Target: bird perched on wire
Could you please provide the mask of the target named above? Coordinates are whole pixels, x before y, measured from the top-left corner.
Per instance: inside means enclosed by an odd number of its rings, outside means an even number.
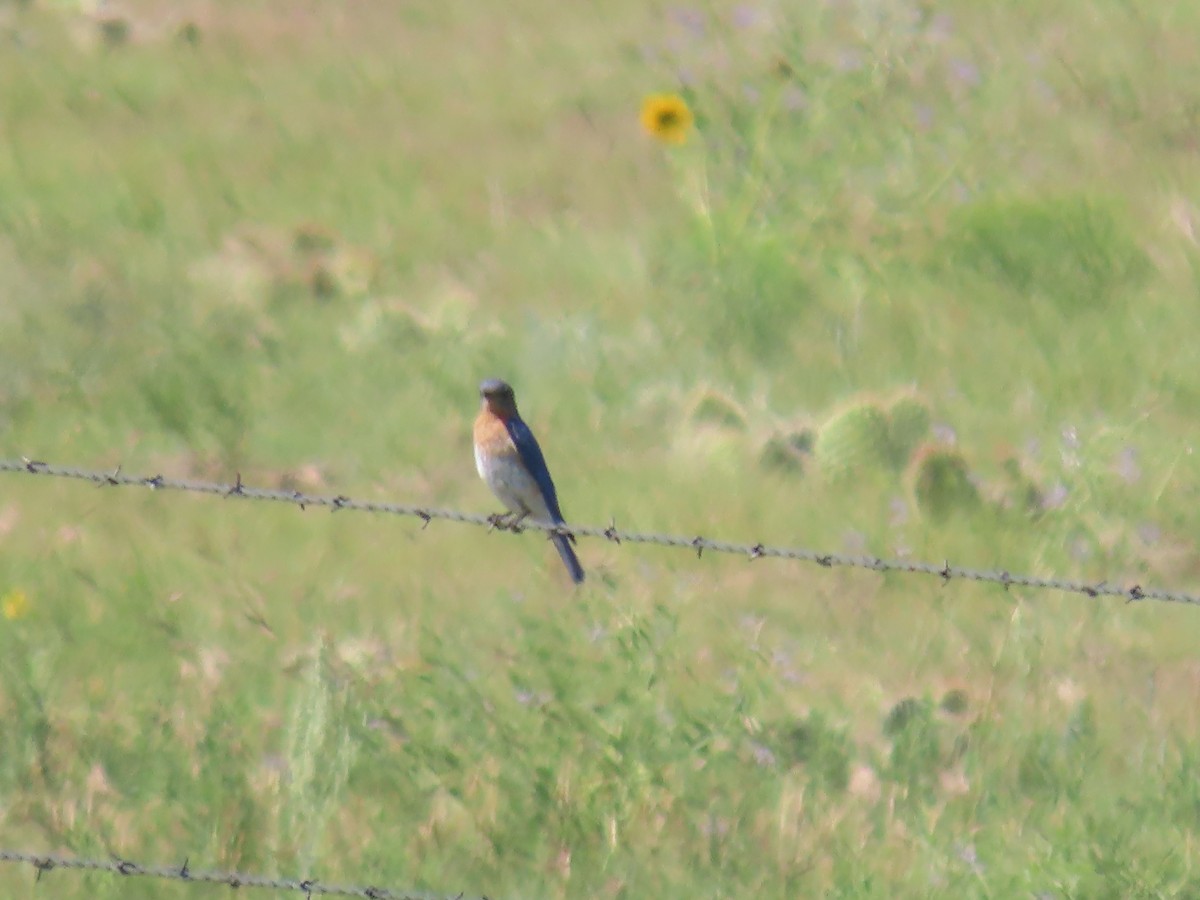
[[[518,413],[513,388],[501,379],[489,379],[480,384],[481,409],[473,428],[475,462],[479,475],[515,518],[509,524],[514,525],[527,517],[537,521],[559,525],[565,525],[554,485],[540,447],[532,432]],[[554,544],[576,585],[584,580],[584,571],[572,547],[574,535],[550,534]]]

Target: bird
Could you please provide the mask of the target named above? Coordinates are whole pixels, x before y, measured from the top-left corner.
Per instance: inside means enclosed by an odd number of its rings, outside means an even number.
[[[473,427],[475,464],[478,474],[511,513],[510,528],[526,518],[555,525],[565,525],[556,490],[541,449],[531,430],[519,415],[513,388],[502,379],[487,379],[480,384],[481,408]],[[551,538],[574,583],[584,582],[585,573],[572,547],[574,535],[552,532]]]

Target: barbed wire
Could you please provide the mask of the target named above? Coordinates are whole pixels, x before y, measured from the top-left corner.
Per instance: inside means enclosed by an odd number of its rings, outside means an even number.
[[[324,884],[314,879],[284,879],[245,873],[191,869],[187,860],[180,866],[151,865],[124,859],[93,859],[4,849],[0,849],[0,862],[29,864],[36,869],[38,881],[46,873],[55,869],[104,872],[124,877],[136,877],[174,881],[192,884],[219,884],[234,889],[244,888],[296,892],[308,897],[327,896],[362,898],[366,900],[465,900],[463,893],[447,895],[389,889],[380,887]]]
[[[604,539],[614,544],[647,544],[689,550],[701,557],[705,552],[735,555],[752,560],[775,558],[804,561],[827,568],[842,567],[937,577],[944,582],[958,580],[1079,594],[1090,598],[1119,597],[1129,602],[1150,600],[1200,606],[1200,595],[1134,585],[1124,586],[1103,581],[1096,583],[1070,579],[1017,574],[1004,570],[985,570],[938,563],[824,552],[806,548],[768,545],[760,542],[734,542],[674,534],[629,532],[617,528],[615,522],[606,527],[573,525],[561,526],[530,520],[515,522],[503,516],[468,513],[457,510],[355,499],[342,495],[315,495],[302,492],[251,487],[243,483],[239,474],[234,484],[170,478],[160,475],[145,476],[124,474],[120,467],[108,472],[55,465],[26,458],[0,461],[0,471],[36,476],[82,480],[102,486],[148,488],[152,490],[190,492],[240,499],[291,504],[303,509],[314,507],[395,515],[420,519],[424,527],[436,519],[516,532],[531,530]]]

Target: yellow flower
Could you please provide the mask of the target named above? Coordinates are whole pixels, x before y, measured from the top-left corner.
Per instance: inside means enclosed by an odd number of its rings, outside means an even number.
[[[14,620],[24,617],[28,611],[29,601],[27,594],[19,588],[13,588],[0,599],[0,609],[7,620]]]
[[[651,136],[665,143],[680,144],[685,143],[689,131],[693,123],[693,115],[685,100],[680,96],[672,94],[654,94],[646,97],[643,102],[640,116],[643,129]]]

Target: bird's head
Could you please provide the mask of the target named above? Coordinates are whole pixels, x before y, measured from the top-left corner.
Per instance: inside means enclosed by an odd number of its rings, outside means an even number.
[[[517,414],[514,391],[510,385],[501,379],[487,379],[480,386],[480,395],[482,399],[483,406],[493,414],[502,419],[507,419]]]

